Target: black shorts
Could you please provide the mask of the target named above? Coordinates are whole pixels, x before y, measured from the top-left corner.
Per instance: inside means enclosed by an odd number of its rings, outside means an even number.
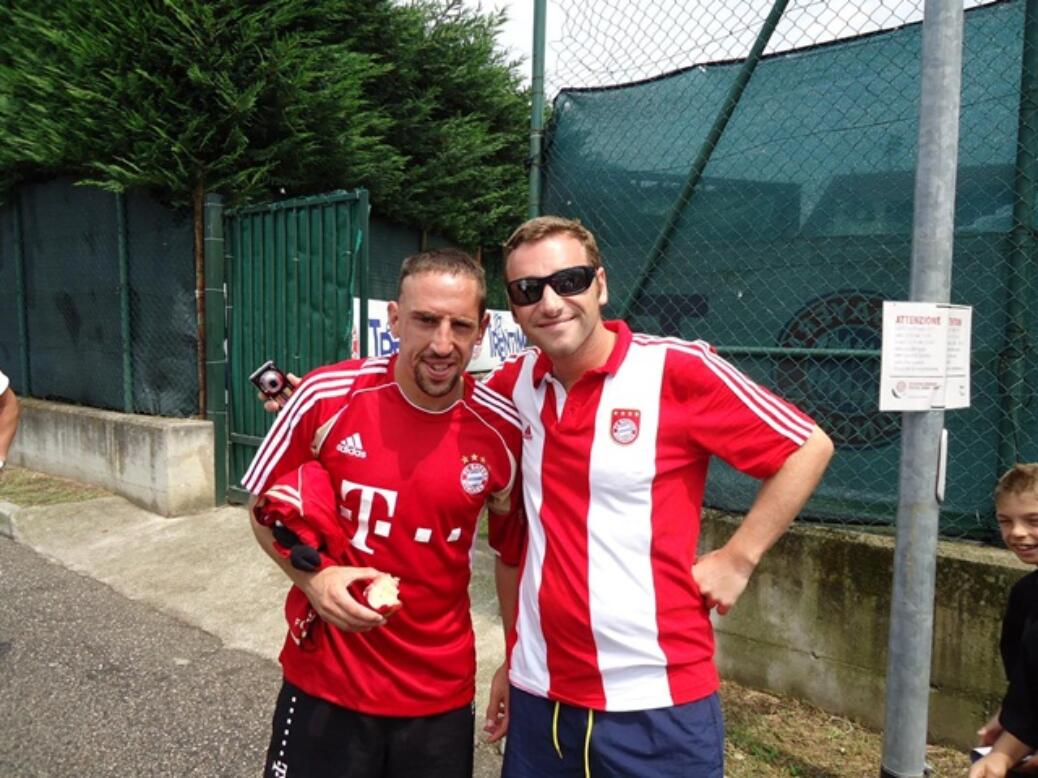
[[[312,696],[285,681],[277,700],[264,774],[265,778],[471,778],[473,772],[474,708],[469,705],[440,714],[422,717],[399,717],[368,715],[349,710]]]

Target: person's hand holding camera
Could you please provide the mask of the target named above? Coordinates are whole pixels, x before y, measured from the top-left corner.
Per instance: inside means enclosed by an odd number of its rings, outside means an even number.
[[[263,401],[264,407],[268,412],[277,412],[286,404],[294,388],[300,383],[301,379],[291,373],[287,374],[280,370],[272,360],[268,360],[250,375],[250,380],[258,389],[258,398]]]
[[[300,383],[302,379],[290,372],[285,374],[286,384],[279,394],[273,397],[269,397],[260,392],[257,395],[259,399],[263,401],[263,406],[266,411],[273,413],[278,412],[287,402],[288,398],[292,395],[293,391]]]

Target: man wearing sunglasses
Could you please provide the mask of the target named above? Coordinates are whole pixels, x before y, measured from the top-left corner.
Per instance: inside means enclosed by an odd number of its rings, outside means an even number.
[[[723,776],[723,734],[709,610],[724,614],[735,604],[762,556],[788,527],[819,481],[833,451],[829,438],[803,413],[742,375],[706,344],[631,332],[622,321],[602,321],[601,308],[608,300],[607,278],[594,237],[580,223],[550,216],[525,222],[506,243],[506,279],[512,313],[535,348],[513,357],[487,379],[490,387],[514,401],[523,423],[523,482],[529,534],[519,587],[518,614],[509,642],[508,686],[502,668],[496,678],[487,719],[507,715],[508,736],[503,777],[673,775]],[[738,530],[724,546],[696,559],[706,468],[712,455],[763,481],[756,498]]]

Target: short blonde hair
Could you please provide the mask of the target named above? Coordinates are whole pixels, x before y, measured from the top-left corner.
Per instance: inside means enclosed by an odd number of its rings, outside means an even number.
[[[1004,496],[1011,494],[1017,494],[1032,493],[1038,496],[1038,463],[1016,463],[998,479],[994,494],[994,498],[996,503]]]
[[[523,244],[536,242],[560,234],[576,239],[584,248],[589,264],[596,269],[602,266],[601,255],[593,234],[577,220],[548,215],[533,218],[527,221],[514,231],[504,245],[505,264],[513,251]]]

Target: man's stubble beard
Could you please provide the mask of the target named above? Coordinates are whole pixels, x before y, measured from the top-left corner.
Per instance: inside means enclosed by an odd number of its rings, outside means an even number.
[[[434,383],[419,370],[415,374],[415,381],[420,390],[428,396],[433,397],[442,397],[451,393],[457,386],[460,380],[460,372],[455,372],[453,376],[449,381],[441,383]]]

